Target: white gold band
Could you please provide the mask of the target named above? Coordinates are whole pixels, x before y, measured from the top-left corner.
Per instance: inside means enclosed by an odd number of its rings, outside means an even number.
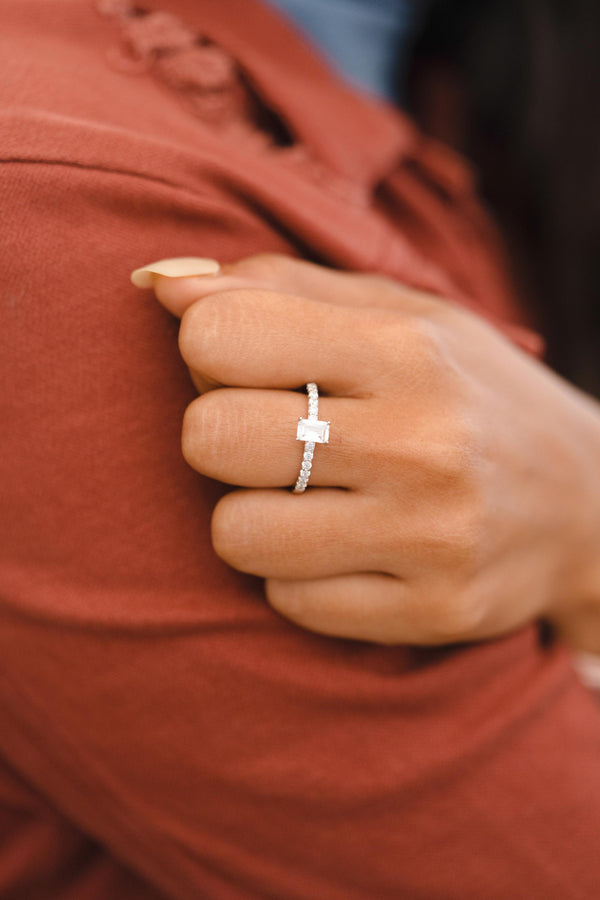
[[[310,477],[315,446],[316,443],[328,443],[330,422],[320,421],[318,417],[318,389],[316,384],[311,382],[306,385],[308,396],[308,418],[299,417],[297,431],[297,439],[305,442],[304,454],[300,472],[293,490],[294,493],[300,493],[305,491]]]

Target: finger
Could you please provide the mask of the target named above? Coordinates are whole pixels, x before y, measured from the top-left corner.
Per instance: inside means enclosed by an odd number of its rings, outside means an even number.
[[[271,606],[284,616],[302,627],[324,634],[344,638],[363,640],[388,645],[402,644],[432,646],[485,639],[498,632],[489,629],[481,613],[484,603],[472,611],[452,600],[445,588],[443,599],[433,593],[429,596],[417,593],[409,582],[391,574],[370,571],[302,580],[267,579],[265,584],[266,596]]]
[[[191,403],[184,416],[182,442],[183,454],[190,465],[199,472],[216,480],[243,487],[292,487],[299,475],[305,449],[304,442],[296,439],[298,418],[307,416],[307,396],[292,392],[223,388],[204,395]],[[309,485],[356,488],[367,476],[362,463],[368,459],[369,447],[363,429],[355,427],[363,414],[363,402],[351,399],[325,398],[320,402],[319,419],[335,422],[328,444],[315,447]]]
[[[411,606],[410,591],[405,582],[393,576],[375,573],[353,573],[334,577],[292,581],[268,578],[265,584],[266,596],[270,605],[282,615],[302,627],[319,633],[342,638],[363,640],[383,644],[416,643],[430,643],[421,615],[415,620],[414,610]]]
[[[189,258],[166,260],[135,271],[132,275],[135,284],[141,287],[153,286],[157,299],[179,318],[192,303],[211,294],[230,290],[262,288],[300,296],[326,303],[349,306],[404,309],[408,312],[423,312],[427,306],[440,304],[439,299],[401,284],[379,273],[358,273],[341,271],[280,254],[264,253],[245,258],[235,262],[222,265],[218,271],[213,270],[218,264],[213,260],[198,259],[196,267]]]
[[[298,495],[279,490],[245,490],[232,492],[221,499],[215,509],[212,521],[212,540],[216,553],[234,568],[253,575],[286,579],[319,578],[361,570],[381,569],[382,565],[378,543],[374,538],[377,532],[372,499],[356,493],[337,489],[309,487],[304,494]]]
[[[212,296],[192,305],[183,316],[180,331],[180,351],[187,365],[209,383],[241,387],[294,389],[309,381],[315,381],[323,392],[344,396],[361,396],[370,395],[382,369],[388,372],[408,352],[410,341],[397,316],[380,310],[349,310],[293,296],[262,290],[238,290]]]

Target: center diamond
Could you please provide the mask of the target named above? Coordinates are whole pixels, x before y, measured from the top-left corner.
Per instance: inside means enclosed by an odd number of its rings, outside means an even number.
[[[327,421],[322,421],[315,418],[307,418],[309,419],[300,418],[298,422],[297,433],[297,440],[310,441],[317,443],[329,443],[329,433],[330,423]]]

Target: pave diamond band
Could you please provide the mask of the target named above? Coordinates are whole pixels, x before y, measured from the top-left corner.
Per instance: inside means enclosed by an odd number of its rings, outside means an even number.
[[[306,442],[300,472],[293,491],[295,493],[305,492],[310,476],[314,452],[316,443],[328,443],[330,422],[318,420],[318,402],[319,398],[317,385],[311,382],[306,385],[308,396],[308,418],[299,417],[297,429],[297,439]]]

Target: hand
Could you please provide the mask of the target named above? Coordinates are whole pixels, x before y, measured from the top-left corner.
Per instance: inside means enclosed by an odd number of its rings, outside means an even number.
[[[544,614],[555,618],[578,645],[600,644],[600,563],[596,546],[600,532],[600,415],[597,404],[520,351],[477,316],[379,276],[342,273],[278,256],[260,255],[223,268],[219,275],[192,278],[153,277],[157,298],[181,318],[180,349],[202,396],[188,407],[183,425],[183,452],[190,465],[205,475],[246,489],[227,494],[216,506],[211,529],[216,552],[234,568],[265,578],[267,600],[286,617],[317,632],[384,643],[436,644],[496,636]],[[307,395],[296,390],[315,380],[321,395],[319,417],[331,420],[330,444],[316,446],[309,488],[303,496],[290,493],[299,471],[304,446],[295,440],[296,421],[307,412]]]

